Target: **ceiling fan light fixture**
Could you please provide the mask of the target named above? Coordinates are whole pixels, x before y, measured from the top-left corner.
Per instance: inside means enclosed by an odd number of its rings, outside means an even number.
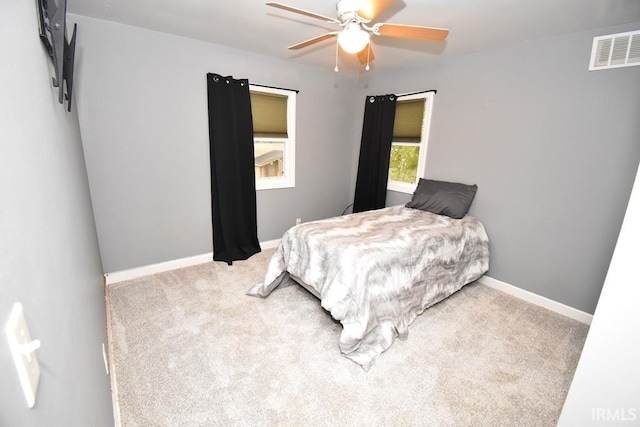
[[[370,34],[361,28],[360,25],[354,22],[347,25],[345,29],[338,34],[338,42],[343,50],[349,53],[354,54],[360,52],[366,47],[370,40]]]

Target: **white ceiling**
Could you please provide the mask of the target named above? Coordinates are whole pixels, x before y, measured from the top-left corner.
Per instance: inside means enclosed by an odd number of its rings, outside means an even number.
[[[396,0],[394,4],[373,21],[448,28],[450,32],[447,41],[442,43],[375,37],[373,44],[376,59],[372,65],[372,71],[424,63],[442,56],[462,54],[537,39],[627,23],[640,22],[640,0]],[[340,28],[321,21],[267,6],[259,0],[67,0],[67,12],[174,34],[309,65],[333,69],[335,62],[335,39],[325,41],[299,51],[289,51],[285,47]],[[281,3],[330,17],[336,17],[335,0],[280,0]],[[363,70],[356,60],[341,53],[339,66],[344,70]]]

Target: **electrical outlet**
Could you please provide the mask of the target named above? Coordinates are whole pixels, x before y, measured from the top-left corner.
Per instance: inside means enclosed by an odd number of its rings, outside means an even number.
[[[300,225],[302,222],[301,218],[297,218],[296,221],[296,225]]]
[[[24,316],[22,304],[18,302],[15,303],[6,326],[5,330],[18,375],[28,405],[31,409],[35,404],[36,394],[39,382],[40,370],[38,362],[35,354],[35,350],[40,347],[40,340],[31,340],[29,332]]]

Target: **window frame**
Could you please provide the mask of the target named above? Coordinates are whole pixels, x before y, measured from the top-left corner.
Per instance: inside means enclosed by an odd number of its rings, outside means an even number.
[[[394,144],[401,145],[419,145],[419,150],[418,163],[415,182],[411,183],[400,181],[394,181],[389,179],[387,183],[387,190],[392,191],[413,194],[416,188],[420,178],[424,177],[427,156],[430,131],[435,92],[426,92],[408,95],[401,95],[397,97],[397,101],[405,100],[420,99],[424,99],[425,105],[423,120],[422,125],[420,143],[408,143],[404,141],[392,141],[392,147]]]
[[[256,142],[281,142],[284,144],[283,153],[283,177],[279,178],[260,178],[256,176],[255,180],[257,191],[287,188],[295,188],[295,151],[296,145],[295,141],[296,127],[296,91],[253,85],[249,84],[249,90],[253,92],[281,95],[287,97],[287,138],[261,137],[254,137],[254,146]]]

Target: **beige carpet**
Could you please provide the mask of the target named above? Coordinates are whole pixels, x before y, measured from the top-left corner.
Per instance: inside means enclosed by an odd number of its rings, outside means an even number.
[[[410,328],[407,340],[399,340],[376,360],[369,373],[339,354],[338,341],[341,328],[320,306],[318,300],[297,285],[277,290],[264,300],[244,295],[250,286],[262,279],[271,250],[230,266],[223,263],[211,263],[110,285],[108,291],[112,356],[122,427],[244,425],[263,426],[556,426],[588,329],[585,325],[514,298],[480,284],[472,284],[419,316]]]

